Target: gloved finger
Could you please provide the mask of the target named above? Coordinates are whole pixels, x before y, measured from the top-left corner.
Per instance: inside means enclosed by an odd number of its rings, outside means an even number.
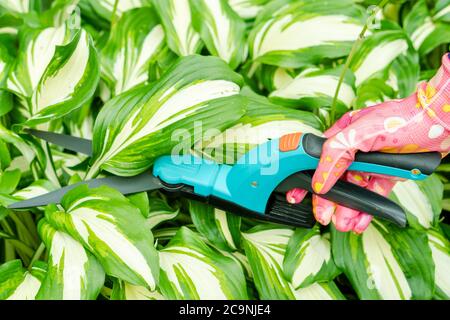
[[[353,183],[362,187],[366,187],[368,186],[371,175],[369,173],[356,171],[347,171],[347,172],[345,176],[346,181]]]
[[[313,211],[315,218],[320,224],[324,225],[328,225],[330,222],[334,213],[336,208],[336,204],[333,202],[316,195],[313,195],[312,198],[313,207]]]
[[[343,232],[347,232],[353,229],[355,225],[356,221],[355,218],[359,216],[361,212],[346,207],[340,206],[338,205],[335,212],[333,219],[332,217],[333,223],[334,223],[337,230]]]
[[[384,176],[371,177],[371,178],[366,188],[377,193],[384,196],[388,196],[395,184],[398,180],[390,177]],[[354,232],[359,234],[366,230],[372,219],[374,217],[366,213],[362,213],[357,217],[355,218],[354,225],[352,229]]]
[[[353,161],[356,151],[353,146],[355,137],[355,131],[351,130],[347,132],[345,130],[330,138],[324,143],[320,160],[316,170],[312,179],[312,187],[316,194],[322,194],[328,192],[331,188],[347,169]]]
[[[298,188],[293,188],[286,193],[286,200],[288,203],[295,204],[300,203],[304,199],[308,192],[306,190]]]
[[[329,128],[324,134],[327,138],[331,137],[337,134],[352,123],[362,117],[373,111],[374,109],[370,107],[362,109],[350,111],[346,113]]]

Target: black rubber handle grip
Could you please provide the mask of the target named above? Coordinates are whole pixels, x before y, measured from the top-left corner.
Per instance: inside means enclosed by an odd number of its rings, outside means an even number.
[[[422,173],[428,175],[432,174],[440,164],[442,158],[440,152],[410,153],[400,154],[376,152],[358,152],[355,156],[355,161],[382,165],[410,171],[410,170],[417,169]],[[302,141],[305,152],[314,157],[319,158],[322,152],[322,147],[327,138],[320,137],[313,134],[305,134]]]
[[[349,208],[370,214],[374,216],[387,220],[401,227],[405,227],[407,222],[405,213],[402,207],[391,200],[367,189],[343,180],[339,180],[328,193],[319,196]],[[311,185],[313,172],[304,171],[293,174],[282,182],[276,189],[277,192],[284,193],[294,188],[300,188],[314,193]]]

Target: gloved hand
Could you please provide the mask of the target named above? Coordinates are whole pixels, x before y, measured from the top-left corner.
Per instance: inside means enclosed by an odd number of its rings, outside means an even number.
[[[450,54],[445,54],[442,60],[442,65],[436,74],[430,81],[419,84],[417,92],[406,98],[389,101],[364,109],[348,112],[329,129],[324,135],[328,138],[323,147],[321,158],[312,180],[312,186],[317,194],[324,194],[341,178],[367,188],[387,197],[396,182],[395,178],[386,176],[370,175],[366,173],[346,171],[353,161],[357,151],[376,151],[396,153],[410,153],[436,151],[446,153],[450,150]],[[370,215],[341,206],[313,194],[313,208],[315,217],[320,224],[327,225],[332,221],[338,230],[346,232],[352,230],[357,233],[362,233],[368,226],[372,218]],[[292,203],[301,202],[306,194],[305,190],[293,189],[286,194],[287,200]]]

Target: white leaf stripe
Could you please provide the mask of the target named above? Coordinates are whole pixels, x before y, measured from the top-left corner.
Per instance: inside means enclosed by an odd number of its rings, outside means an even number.
[[[42,282],[30,273],[29,272],[25,272],[24,278],[23,280],[16,289],[13,293],[13,294],[8,297],[7,300],[34,300]]]
[[[88,208],[77,208],[70,212],[72,219],[75,228],[86,243],[92,248],[90,237],[94,236],[100,241],[110,248],[110,250],[135,272],[141,276],[150,288],[154,289],[156,285],[152,272],[145,258],[142,254],[123,234],[114,223],[114,217],[103,212],[96,211]]]
[[[428,234],[428,240],[431,251],[435,267],[435,282],[437,287],[448,297],[445,298],[450,299],[450,279],[448,275],[448,271],[450,267],[450,246],[447,240],[441,235],[431,230]]]

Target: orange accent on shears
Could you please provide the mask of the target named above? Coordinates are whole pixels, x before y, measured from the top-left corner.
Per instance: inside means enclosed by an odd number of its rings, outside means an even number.
[[[295,150],[298,148],[300,140],[300,139],[303,133],[299,132],[298,133],[294,133],[285,135],[280,138],[279,143],[279,150],[283,152],[286,152]]]

